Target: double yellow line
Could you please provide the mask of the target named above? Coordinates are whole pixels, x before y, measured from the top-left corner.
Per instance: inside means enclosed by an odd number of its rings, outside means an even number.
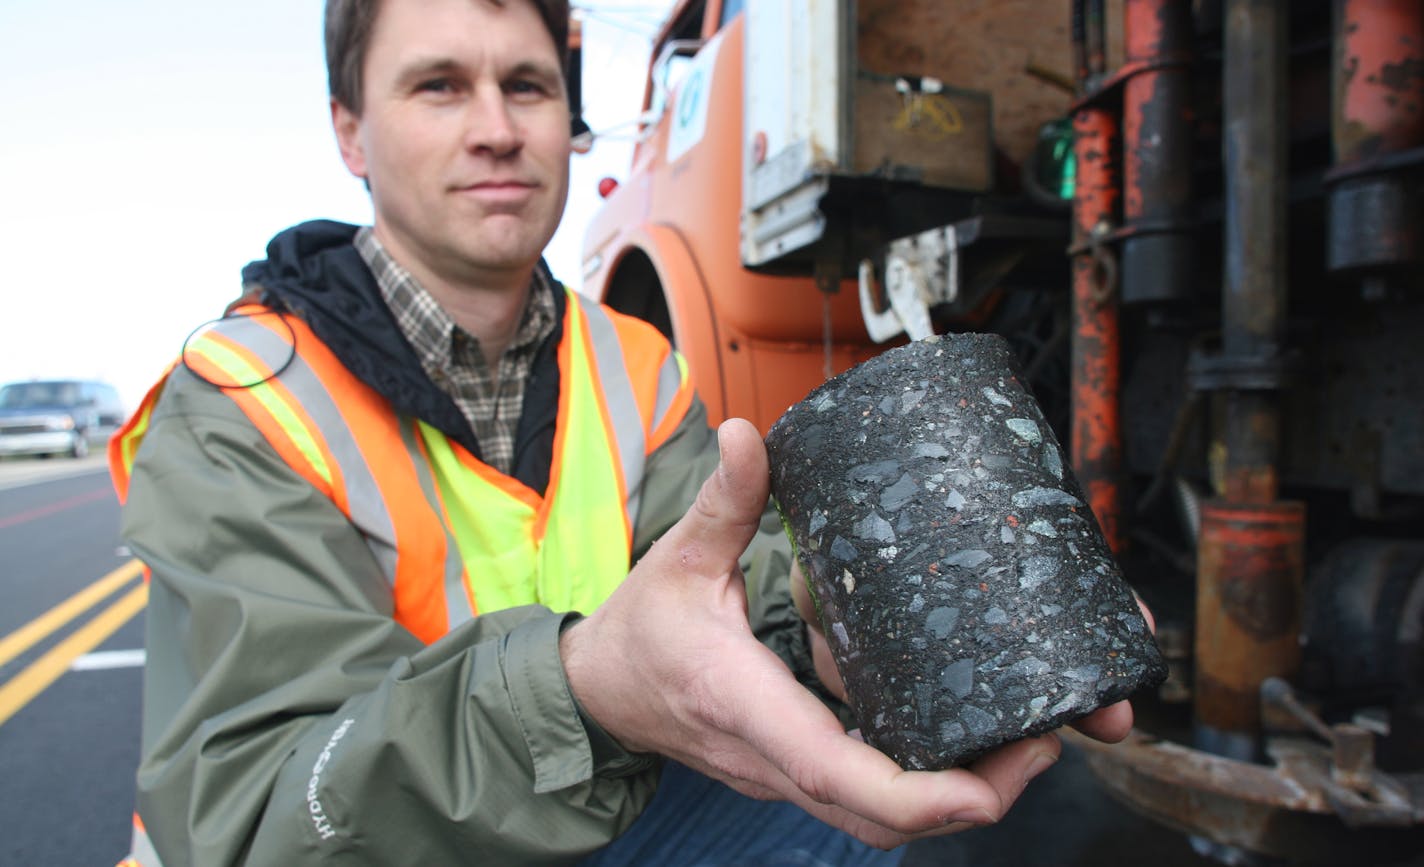
[[[96,647],[126,623],[145,606],[148,598],[148,585],[140,582],[87,623],[59,643],[9,681],[0,686],[0,726],[66,672],[74,660]],[[0,640],[0,667],[6,664],[101,602],[140,575],[143,567],[137,560],[131,560],[13,633]]]

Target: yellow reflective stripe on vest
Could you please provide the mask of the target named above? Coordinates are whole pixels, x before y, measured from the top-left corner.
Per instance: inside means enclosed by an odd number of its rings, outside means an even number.
[[[224,389],[291,467],[334,501],[364,538],[388,586],[365,588],[373,600],[393,594],[393,617],[427,643],[472,617],[460,556],[445,525],[425,459],[420,455],[411,423],[394,415],[387,402],[349,372],[302,322],[253,305],[213,326],[209,340],[239,357],[244,364],[219,366],[226,359],[190,349],[185,357],[198,374],[230,386]],[[236,385],[253,382],[252,372],[281,371],[269,381],[245,388]],[[264,388],[272,392],[265,402],[257,397]],[[274,401],[288,411],[269,411]],[[296,442],[311,442],[311,449],[297,448]],[[314,463],[307,458],[315,452],[321,460]],[[441,591],[442,574],[447,591]]]
[[[486,466],[430,426],[390,414],[389,405],[351,374],[303,323],[254,307],[257,315],[228,318],[190,342],[188,359],[206,378],[252,387],[225,389],[290,465],[334,500],[362,532],[395,591],[396,617],[427,641],[480,612],[536,602],[558,610],[593,610],[623,580],[629,567],[631,535],[649,442],[645,425],[662,420],[675,425],[690,393],[682,360],[648,329],[631,329],[595,303],[567,290],[563,334],[558,350],[560,401],[548,489],[543,496]],[[630,372],[619,335],[636,349],[637,369]],[[656,392],[656,406],[638,408]]]
[[[289,408],[282,418],[287,436],[294,441],[321,442],[332,459],[343,482],[348,514],[365,535],[367,543],[390,582],[394,581],[397,552],[393,520],[378,483],[339,407],[316,373],[299,354],[293,357],[291,345],[285,337],[264,326],[260,318],[234,317],[220,322],[220,333],[229,340],[240,345],[268,366],[282,367],[281,383],[288,395],[299,404],[312,427],[309,431],[297,413]],[[313,470],[332,475],[332,468],[323,461],[320,467],[313,465]],[[263,406],[276,398],[269,395]],[[264,389],[264,384],[249,390]]]
[[[263,406],[306,460],[309,466],[326,484],[331,492],[339,489],[338,477],[327,461],[320,431],[325,429],[321,424],[307,425],[301,417],[305,403],[288,401],[270,376],[283,365],[292,352],[289,345],[281,358],[266,358],[266,369],[255,365],[224,338],[244,330],[261,327],[241,317],[222,321],[188,341],[185,356],[191,366],[195,361],[188,353],[209,361],[225,374],[228,382],[243,384],[257,383],[241,388],[243,393]],[[213,381],[224,381],[209,377]]]
[[[562,416],[563,430],[556,436],[555,460],[549,492],[555,504],[546,517],[540,559],[539,592],[543,602],[556,610],[593,611],[626,578],[631,558],[631,527],[635,516],[637,481],[641,480],[645,455],[642,424],[635,407],[614,409],[611,400],[632,399],[626,364],[609,360],[617,344],[616,335],[606,325],[606,314],[594,303],[570,291],[563,346],[569,360],[561,372],[568,405]],[[594,369],[594,357],[604,360],[602,368]]]
[[[157,383],[150,388],[136,410],[110,439],[107,451],[110,473],[120,505],[126,503],[133,464],[139,447],[149,428],[152,412],[168,376],[176,366],[176,362],[169,366]]]

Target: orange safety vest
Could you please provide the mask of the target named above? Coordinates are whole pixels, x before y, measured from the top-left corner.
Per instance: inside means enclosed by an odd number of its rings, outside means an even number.
[[[543,495],[488,466],[426,422],[397,415],[386,400],[348,371],[303,321],[256,305],[242,307],[189,340],[181,361],[203,379],[220,385],[291,468],[334,502],[363,535],[391,585],[395,619],[427,644],[480,612],[536,603],[558,611],[592,611],[627,575],[645,460],[682,423],[693,396],[685,361],[651,325],[608,309],[567,289],[568,300],[557,357],[561,380],[549,486]],[[134,461],[167,375],[110,443],[110,466],[121,503],[125,501]],[[137,815],[132,864],[160,867]]]

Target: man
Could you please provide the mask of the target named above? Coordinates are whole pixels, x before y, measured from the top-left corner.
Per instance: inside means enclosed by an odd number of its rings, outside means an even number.
[[[769,485],[765,451],[752,425],[734,420],[713,435],[677,356],[652,328],[561,290],[539,259],[562,214],[567,187],[570,121],[562,74],[565,0],[328,0],[327,33],[333,124],[345,165],[370,188],[376,219],[368,229],[313,222],[282,233],[244,274],[247,294],[230,317],[196,336],[111,449],[127,539],[152,572],[142,763],[138,774],[135,864],[437,864],[594,863],[894,863],[899,857],[872,849],[996,820],[1060,749],[1053,736],[1013,744],[961,771],[911,774],[849,735],[818,694],[817,671],[837,689],[822,639],[805,628],[789,595],[787,554],[775,520],[763,521]],[[1088,725],[1100,737],[1125,735],[1131,713],[1120,705]]]

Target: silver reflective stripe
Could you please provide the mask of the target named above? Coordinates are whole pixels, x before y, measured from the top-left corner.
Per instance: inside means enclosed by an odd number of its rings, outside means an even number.
[[[445,573],[443,582],[447,613],[448,628],[453,629],[474,617],[465,585],[463,562],[457,542],[443,519],[441,525],[446,541]],[[419,443],[420,434],[415,421],[407,417],[400,417],[399,424],[401,436],[408,452],[412,457],[421,488],[428,502],[435,504],[441,503],[436,481],[428,461],[421,457],[422,453]]]
[[[361,531],[373,555],[393,588],[395,582],[397,554],[393,520],[371,470],[359,448],[356,439],[334,401],[314,371],[299,355],[293,356],[291,345],[285,339],[246,317],[234,317],[220,322],[214,329],[251,351],[273,370],[288,363],[278,378],[303,408],[322,434],[343,478],[351,520]]]
[[[677,353],[674,349],[665,360],[659,373],[659,381],[655,408],[650,430],[656,431],[661,425],[684,384],[684,372]]]
[[[601,385],[617,443],[623,477],[629,527],[636,523],[642,477],[646,456],[645,435],[639,410],[615,327],[606,313],[598,304],[573,293],[585,315],[597,367],[595,378]]]

